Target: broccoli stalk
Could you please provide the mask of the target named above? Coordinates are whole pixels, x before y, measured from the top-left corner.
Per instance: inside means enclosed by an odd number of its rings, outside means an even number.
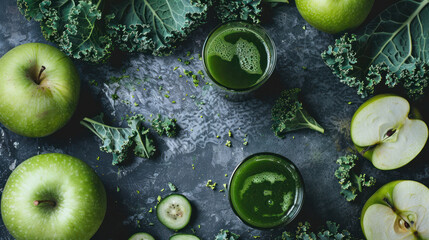
[[[276,102],[272,109],[272,122],[273,120],[272,128],[276,136],[283,138],[287,132],[307,128],[315,130],[319,132],[324,133],[324,129],[319,125],[313,117],[309,115],[305,109],[303,108],[302,104],[298,99],[298,95],[302,89],[296,88],[293,89],[282,91],[280,98]]]
[[[348,154],[350,155],[342,156],[336,161],[339,167],[335,172],[335,177],[338,179],[342,189],[340,193],[345,197],[347,201],[353,201],[357,196],[358,192],[362,192],[362,187],[370,187],[374,185],[376,181],[373,177],[370,177],[369,180],[366,180],[366,174],[361,174],[357,175],[353,170],[356,165],[355,161],[359,160],[357,156],[353,154]]]

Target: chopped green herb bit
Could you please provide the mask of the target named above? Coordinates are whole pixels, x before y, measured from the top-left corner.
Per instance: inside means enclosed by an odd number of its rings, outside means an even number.
[[[351,105],[353,103],[350,101],[349,100],[348,105]]]
[[[228,134],[229,135],[227,136],[232,137],[232,133],[229,129]]]
[[[179,78],[182,78],[183,76],[184,75],[179,75]]]
[[[220,138],[219,134],[218,136],[217,134],[216,138]]]
[[[137,194],[140,194],[140,191],[138,190],[136,190]]]
[[[226,190],[227,188],[227,184],[223,184],[223,186]]]
[[[229,174],[225,174],[225,177],[229,176],[227,175]]]
[[[169,182],[168,181],[168,185],[170,189],[170,191],[174,192],[177,191],[177,188],[173,183]]]
[[[200,69],[197,73],[200,75],[204,75],[203,71],[201,70]]]
[[[180,58],[176,59],[180,62],[182,62],[182,59]]]
[[[307,67],[306,66],[302,66],[303,71],[304,70],[307,70]]]
[[[177,102],[173,100],[172,103],[175,104]]]
[[[120,190],[119,186],[117,186],[116,191],[119,192]]]
[[[98,86],[98,82],[95,81],[97,80],[91,80],[90,83],[90,85],[97,86]]]
[[[154,223],[150,222],[149,225],[150,226],[154,226]]]
[[[167,94],[163,95],[167,98],[169,98],[171,97]]]
[[[185,65],[190,65],[190,61],[186,60],[184,62]]]
[[[217,183],[216,182],[212,183],[212,180],[208,180],[206,184],[206,187],[208,187],[212,189],[213,190],[215,190]]]
[[[201,225],[198,225],[199,230],[201,227]]]
[[[111,96],[113,100],[115,100],[119,99],[119,96],[116,94],[112,94]]]
[[[201,54],[198,54],[198,59],[201,60],[202,60],[202,58]]]
[[[135,70],[140,71],[140,69],[138,68]]]
[[[96,160],[99,161],[100,159],[99,155]]]
[[[174,67],[173,71],[175,71],[180,67]]]
[[[190,60],[194,60],[196,58],[193,56],[188,59]]]
[[[192,164],[192,169],[195,170],[195,166],[196,165]]]
[[[157,198],[158,204],[161,200],[162,198],[159,194]]]
[[[191,53],[189,50],[186,54],[187,58],[188,57],[192,54]]]
[[[139,106],[139,104],[138,103],[134,103],[134,106]]]
[[[225,146],[230,147],[232,146],[232,144],[230,140],[227,140]]]
[[[151,213],[153,212],[153,208],[150,208],[148,212]]]
[[[301,28],[304,30],[306,30],[306,26],[305,25]]]
[[[165,191],[165,188],[163,188],[160,190],[161,192]]]
[[[163,90],[163,86],[161,86],[163,85],[159,86],[159,91],[162,91]]]

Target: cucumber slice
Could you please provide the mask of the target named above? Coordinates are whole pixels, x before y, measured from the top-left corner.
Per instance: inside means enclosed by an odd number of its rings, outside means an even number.
[[[141,232],[142,233],[137,233],[133,235],[128,239],[130,240],[154,240],[156,239],[151,236],[151,235],[147,233]]]
[[[176,234],[172,236],[168,239],[171,240],[200,240],[200,238],[194,235],[188,234]]]
[[[168,228],[174,230],[179,230],[185,227],[189,223],[191,215],[192,209],[191,204],[185,196],[178,194],[172,194],[162,200],[157,207],[157,216],[159,221]]]

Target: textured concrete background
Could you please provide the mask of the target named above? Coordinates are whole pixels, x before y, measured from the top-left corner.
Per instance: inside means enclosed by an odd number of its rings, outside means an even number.
[[[143,54],[117,54],[106,64],[96,65],[75,61],[82,80],[82,94],[77,112],[70,123],[56,134],[45,138],[33,139],[18,136],[0,125],[0,190],[1,192],[11,171],[24,160],[37,154],[55,152],[70,154],[83,160],[96,170],[104,183],[108,196],[108,210],[103,224],[93,239],[126,239],[135,232],[146,231],[158,239],[166,239],[174,233],[158,222],[155,213],[148,213],[148,209],[155,206],[158,194],[163,197],[169,194],[167,183],[172,181],[182,193],[192,201],[194,211],[191,223],[181,232],[192,233],[192,227],[201,239],[211,239],[221,229],[228,229],[241,235],[245,240],[257,235],[269,240],[284,230],[294,230],[297,222],[309,220],[316,228],[327,220],[336,221],[356,235],[362,237],[360,226],[360,211],[367,198],[382,185],[395,179],[415,179],[429,186],[429,167],[422,156],[402,169],[386,172],[374,169],[369,161],[362,160],[363,171],[377,178],[376,187],[365,190],[355,202],[349,204],[339,193],[340,187],[333,174],[337,166],[334,161],[352,146],[348,134],[349,123],[354,112],[363,101],[349,88],[342,84],[333,76],[320,58],[320,54],[334,40],[334,36],[317,31],[303,20],[293,4],[275,8],[273,18],[264,25],[276,43],[278,50],[278,63],[273,77],[254,98],[244,102],[230,102],[223,99],[210,87],[202,83],[200,87],[194,87],[191,81],[187,82],[173,68],[200,70],[203,64],[195,59],[189,67],[177,62],[178,57],[185,57],[185,52],[190,51],[195,55],[201,51],[203,41],[215,24],[208,24],[198,30],[171,56],[162,58]],[[219,191],[235,167],[245,156],[262,151],[274,152],[290,158],[300,169],[306,185],[306,197],[304,209],[299,216],[290,226],[270,231],[255,230],[244,225],[231,210],[225,193]],[[160,154],[155,159],[147,160],[136,158],[119,167],[111,165],[111,156],[98,151],[99,140],[78,123],[85,116],[91,117],[103,111],[111,124],[122,125],[121,119],[126,113],[135,112],[147,116],[158,113],[176,117],[182,130],[178,137],[172,139],[154,136]],[[303,99],[312,114],[326,130],[325,134],[307,130],[291,133],[283,140],[276,138],[270,129],[270,109],[280,90],[292,87],[303,88]],[[14,0],[1,0],[0,17],[0,57],[15,46],[29,42],[46,42],[40,32],[39,25],[28,21],[19,13]],[[112,76],[120,76],[124,74],[131,76],[119,84],[108,84],[107,80]],[[0,239],[12,239],[4,225],[0,221]],[[209,178],[220,185],[215,192],[204,186]],[[233,131],[232,148],[227,148],[224,144],[228,138],[228,130]],[[119,100],[114,101],[109,97],[114,93],[118,94]],[[242,144],[245,133],[249,143],[248,147]],[[382,3],[376,9],[382,9],[387,3]],[[97,86],[88,83],[94,80],[98,82]],[[163,97],[168,90],[171,98]]]

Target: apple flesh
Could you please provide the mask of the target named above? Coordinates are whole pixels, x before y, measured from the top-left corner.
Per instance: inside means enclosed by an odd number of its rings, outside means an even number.
[[[418,182],[405,180],[401,180],[388,183],[379,189],[366,203],[362,211],[361,220],[361,227],[367,240],[417,240],[429,239],[429,189],[424,185]]]
[[[374,0],[296,0],[295,3],[301,15],[309,24],[322,31],[329,33],[337,33],[346,30],[355,28],[362,24],[370,12],[373,6]]]
[[[352,140],[361,154],[372,162],[375,167],[382,170],[389,170],[401,167],[413,160],[421,151],[424,147],[428,138],[428,129],[426,124],[421,120],[413,119],[409,119],[410,106],[407,100],[401,97],[393,95],[384,94],[378,95],[370,99],[360,106],[352,118],[351,127],[351,134]]]
[[[63,53],[54,47],[46,44],[36,43],[28,43],[16,47],[5,54],[0,60],[0,121],[5,127],[18,134],[29,137],[41,137],[49,135],[53,133],[65,125],[69,120],[75,111],[78,101],[80,89],[80,80],[76,69],[72,61]]]
[[[84,162],[76,158],[63,154],[43,154],[31,158],[25,161],[14,170],[7,181],[1,199],[1,213],[4,224],[14,238],[19,239],[77,239],[82,240],[91,238],[98,229],[102,222],[106,211],[106,195],[104,187],[96,173]]]

